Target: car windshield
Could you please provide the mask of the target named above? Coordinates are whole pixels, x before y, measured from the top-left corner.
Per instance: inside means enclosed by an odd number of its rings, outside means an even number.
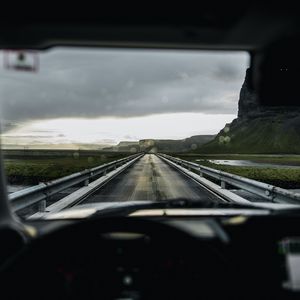
[[[13,211],[25,218],[35,215],[63,211],[71,207],[96,207],[115,203],[150,202],[183,199],[197,203],[235,202],[239,203],[280,201],[285,197],[293,201],[300,186],[300,155],[299,118],[293,110],[281,110],[262,107],[250,85],[249,64],[249,53],[240,51],[219,51],[73,48],[57,47],[46,51],[2,50],[0,56],[4,63],[0,70],[1,142],[9,199]],[[284,189],[288,193],[274,193],[273,186]]]

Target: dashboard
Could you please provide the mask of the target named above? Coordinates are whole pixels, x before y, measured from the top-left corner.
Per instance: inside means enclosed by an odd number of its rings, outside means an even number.
[[[1,273],[2,288],[11,299],[185,299],[266,299],[276,297],[276,299],[291,299],[298,298],[298,293],[285,288],[284,283],[288,280],[286,269],[286,258],[280,250],[280,242],[288,237],[294,237],[300,234],[299,222],[296,217],[270,216],[238,217],[196,218],[137,218],[130,217],[89,219],[77,222],[68,221],[67,225],[49,230],[56,221],[39,221],[40,225],[47,232],[27,245],[6,267]]]

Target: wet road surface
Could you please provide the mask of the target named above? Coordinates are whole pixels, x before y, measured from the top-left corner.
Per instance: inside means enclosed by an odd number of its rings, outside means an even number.
[[[220,201],[217,197],[213,195],[203,188],[198,184],[186,176],[170,166],[160,158],[153,154],[146,154],[134,164],[116,177],[80,204],[99,202],[127,201],[146,200],[150,200],[155,201],[172,199],[185,198],[195,201]]]

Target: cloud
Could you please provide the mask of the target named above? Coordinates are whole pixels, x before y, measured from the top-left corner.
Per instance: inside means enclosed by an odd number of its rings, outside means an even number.
[[[1,120],[0,125],[0,132],[4,132],[12,130],[15,128],[19,127],[20,125],[19,123],[9,122],[10,121]]]
[[[2,117],[13,122],[20,122],[58,118],[90,118],[113,117],[126,118],[168,113],[191,112],[199,112],[209,114],[236,114],[238,97],[247,66],[248,55],[244,53],[209,52],[153,50],[148,50],[72,49],[58,48],[40,54],[40,71],[36,73],[17,72],[0,69],[0,104]],[[10,127],[3,127],[6,132]]]
[[[9,139],[28,139],[32,140],[33,138],[42,139],[46,139],[53,138],[53,136],[47,136],[31,135],[7,135],[3,134],[2,137],[2,138]]]
[[[224,61],[217,65],[215,69],[212,72],[213,77],[214,77],[220,80],[225,81],[239,80],[240,78],[240,66],[236,64],[232,63],[229,63]]]

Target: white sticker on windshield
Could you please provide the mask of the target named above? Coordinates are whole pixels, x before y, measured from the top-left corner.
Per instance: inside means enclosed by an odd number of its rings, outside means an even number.
[[[37,72],[39,68],[39,57],[37,52],[35,51],[23,50],[5,50],[4,53],[3,57],[4,61],[4,66],[6,69],[20,71]]]

